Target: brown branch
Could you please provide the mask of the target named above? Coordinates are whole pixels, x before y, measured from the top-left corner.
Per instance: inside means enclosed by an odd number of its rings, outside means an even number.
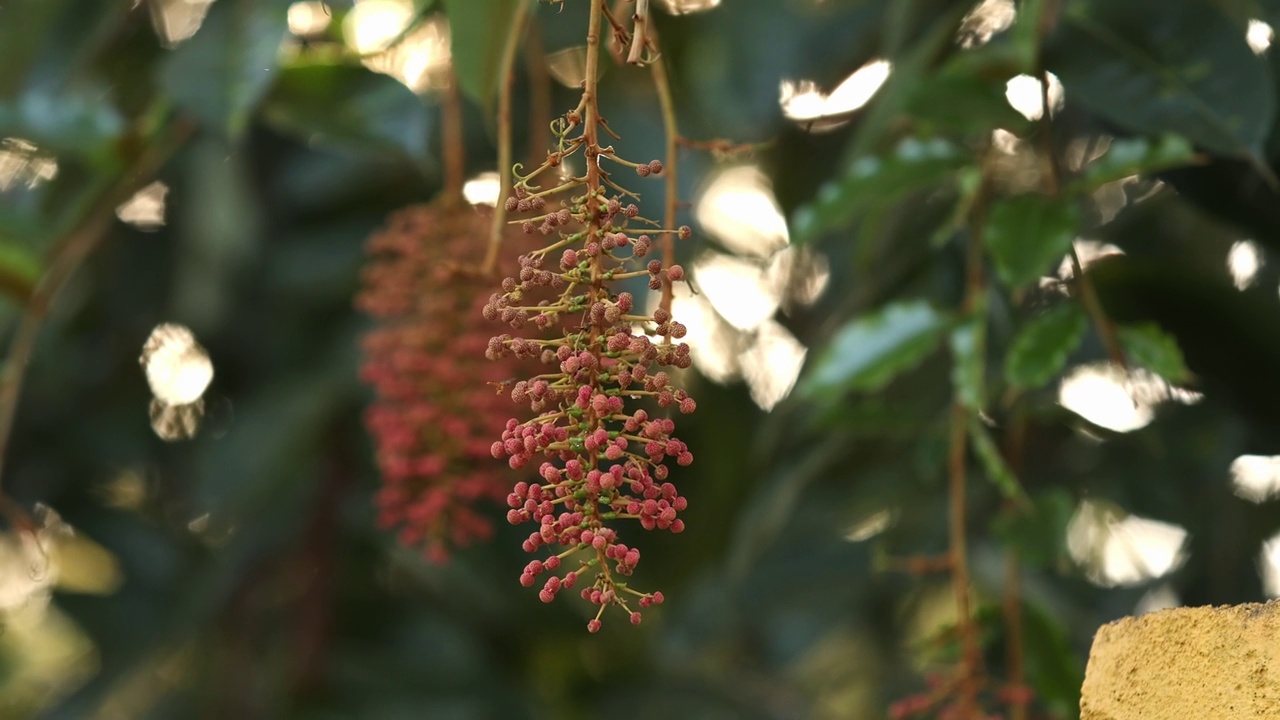
[[[981,659],[970,597],[970,578],[967,554],[967,504],[966,500],[968,423],[970,410],[957,398],[952,405],[948,460],[949,526],[949,550],[952,560],[952,584],[957,610],[957,625],[961,646],[961,662],[959,680],[959,718],[976,717],[978,690],[981,684]],[[983,182],[970,214],[970,228],[966,258],[966,279],[961,311],[967,315],[978,310],[985,283],[983,268],[983,242],[989,177],[984,159]]]
[[[529,165],[535,167],[545,158],[545,137],[552,119],[552,82],[547,67],[541,31],[535,17],[531,17],[525,36],[525,61],[528,74],[530,110],[529,136],[528,149]]]
[[[637,65],[642,63],[645,49],[648,43],[648,33],[647,28],[649,16],[649,0],[636,0],[636,7],[633,17],[633,29],[629,51],[626,59],[627,63]]]
[[[673,95],[671,90],[666,64],[659,55],[650,63],[651,73],[660,104],[666,143],[666,155],[663,171],[665,175],[665,200],[663,229],[675,230],[678,202],[678,171],[679,135]],[[675,263],[674,233],[667,232],[661,236],[662,260],[664,267],[669,267]],[[668,279],[663,279],[660,307],[669,313],[674,299],[673,282]]]
[[[448,86],[443,97],[441,111],[441,152],[444,163],[444,180],[443,195],[447,205],[460,206],[463,201],[463,188],[465,181],[466,163],[462,116],[462,100],[456,75],[451,69],[448,80]]]
[[[500,70],[497,126],[498,160],[501,190],[495,204],[486,253],[481,265],[481,272],[486,275],[493,273],[496,267],[498,254],[506,224],[506,208],[504,202],[503,191],[511,186],[513,173],[512,158],[512,128],[511,113],[514,67],[515,60],[528,16],[528,2],[519,2],[503,47]]]

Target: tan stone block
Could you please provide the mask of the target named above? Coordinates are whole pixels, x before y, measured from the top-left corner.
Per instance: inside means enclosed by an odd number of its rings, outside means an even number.
[[[1263,604],[1173,609],[1127,618],[1102,626],[1094,638],[1082,691],[1081,720],[1280,720],[1280,600]]]

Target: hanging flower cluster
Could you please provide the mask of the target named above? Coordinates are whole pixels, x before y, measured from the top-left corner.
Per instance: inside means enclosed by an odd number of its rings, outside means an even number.
[[[429,560],[444,561],[449,549],[491,536],[492,521],[474,508],[478,500],[500,501],[515,479],[489,459],[492,427],[508,416],[509,402],[494,389],[494,381],[509,378],[517,372],[517,362],[508,360],[496,367],[476,362],[499,325],[479,322],[478,316],[489,286],[473,269],[484,247],[475,240],[485,236],[488,219],[472,207],[440,201],[399,210],[368,242],[369,261],[362,276],[364,290],[357,296],[357,307],[381,322],[361,342],[366,356],[360,377],[376,391],[376,400],[366,411],[365,422],[374,440],[383,484],[376,497],[379,525],[386,529],[398,528],[402,544],[423,548]]]
[[[490,359],[533,358],[545,365],[542,373],[514,383],[509,396],[536,414],[529,420],[510,419],[490,452],[516,469],[537,464],[538,482],[518,482],[507,498],[509,523],[536,525],[522,546],[527,552],[548,554],[527,564],[519,580],[526,587],[540,585],[539,599],[550,603],[560,591],[577,589],[582,598],[599,607],[587,630],[598,632],[605,609],[616,605],[638,624],[642,608],[663,602],[662,592],[640,592],[627,583],[640,559],[640,550],[623,542],[614,525],[621,520],[635,520],[643,529],[682,532],[686,500],[668,480],[669,464],[690,465],[694,455],[675,435],[669,412],[692,413],[697,405],[664,368],[689,368],[691,361],[684,328],[665,307],[647,315],[633,295],[618,286],[629,278],[646,278],[652,291],[684,278],[683,268],[650,257],[659,238],[669,234],[686,240],[691,234],[689,227],[665,228],[641,215],[638,195],[620,185],[613,173],[623,172],[644,177],[663,173],[661,161],[630,162],[599,142],[601,132],[610,132],[595,103],[602,1],[592,0],[586,79],[581,103],[554,123],[555,144],[544,162],[525,176],[516,165],[515,181],[505,209],[525,216],[518,221],[524,233],[545,240],[540,248],[519,257],[519,273],[505,279],[483,308],[483,317],[504,322],[517,331],[535,329],[542,339],[504,333],[490,339],[486,353]],[[573,156],[581,157],[587,167],[581,176],[564,171]]]

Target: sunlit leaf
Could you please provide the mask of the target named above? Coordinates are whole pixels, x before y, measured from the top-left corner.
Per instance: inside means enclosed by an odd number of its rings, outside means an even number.
[[[910,192],[945,181],[970,160],[970,154],[953,144],[940,138],[927,139],[907,138],[900,142],[892,152],[884,156],[863,156],[852,162],[841,177],[831,181],[822,187],[816,200],[796,213],[792,225],[794,240],[799,243],[810,242],[824,232],[848,224],[861,213],[869,211],[882,211]]]
[[[211,129],[233,139],[238,138],[247,127],[250,114],[277,76],[279,48],[287,32],[287,1],[223,0],[212,5],[202,26],[195,36],[174,50],[163,68],[162,81],[165,89],[174,100]]]
[[[1127,359],[1133,364],[1147,369],[1170,382],[1185,382],[1190,376],[1183,355],[1174,338],[1154,324],[1146,323],[1118,327],[1117,335]]]
[[[428,115],[426,107],[413,92],[394,79],[359,66],[334,64],[301,64],[284,69],[276,85],[266,99],[263,108],[264,119],[278,130],[295,135],[305,142],[332,146],[358,152],[406,156],[420,161],[427,155]]]
[[[981,421],[975,416],[969,422],[969,437],[975,453],[989,479],[1004,497],[1022,504],[1028,503],[1028,499],[1017,478],[1004,459],[1000,450]]]
[[[910,369],[936,348],[947,323],[947,318],[925,303],[917,301],[890,305],[874,315],[854,320],[839,330],[802,384],[802,391],[812,396],[846,388],[865,390],[873,390],[883,386],[900,373]]]
[[[1060,27],[1046,51],[1046,63],[1067,88],[1068,103],[1077,101],[1098,115],[1133,131],[1152,133],[1174,132],[1205,148],[1218,153],[1260,161],[1275,109],[1274,88],[1264,59],[1255,55],[1247,44],[1241,27],[1210,2],[1181,2],[1176,12],[1170,12],[1168,4],[1159,0],[1116,2],[1109,0],[1073,0],[1066,5]]]
[[[1063,303],[1030,320],[1015,337],[1009,349],[1005,364],[1005,377],[1010,386],[1033,389],[1039,387],[1060,373],[1065,365],[1070,354],[1079,344],[1087,328],[1087,319],[1076,303]]]
[[[444,5],[449,19],[452,60],[460,89],[472,100],[484,107],[490,106],[496,93],[501,69],[502,49],[513,23],[517,20],[519,3],[531,0],[445,0]]]
[[[985,236],[986,243],[993,257],[998,274],[1003,282],[1015,288],[1021,287],[1041,277],[1069,251],[1079,224],[1079,213],[1074,203],[1069,198],[1053,198],[1038,194],[1025,194],[995,203],[989,214]]]
[[[1107,152],[1100,158],[1086,167],[1079,189],[1087,190],[1140,173],[1151,173],[1188,164],[1194,160],[1194,150],[1189,142],[1182,136],[1167,132],[1154,140],[1141,137],[1115,139]]]

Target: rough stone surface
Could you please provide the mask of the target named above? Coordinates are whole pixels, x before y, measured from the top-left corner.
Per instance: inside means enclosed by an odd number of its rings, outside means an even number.
[[[1280,600],[1264,604],[1173,609],[1127,618],[1102,626],[1094,638],[1082,691],[1081,720],[1275,720],[1280,718]]]

